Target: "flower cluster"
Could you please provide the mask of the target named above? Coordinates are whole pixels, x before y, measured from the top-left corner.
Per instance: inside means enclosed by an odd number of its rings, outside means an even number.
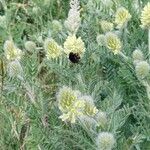
[[[103,20],[101,21],[100,22],[101,28],[103,32],[107,32],[112,31],[114,26],[113,23]]]
[[[4,47],[4,52],[5,56],[8,61],[7,69],[8,73],[9,76],[12,77],[16,77],[16,76],[18,77],[22,75],[22,67],[20,63],[20,60],[23,53],[19,48],[17,48],[12,40],[7,40],[6,42],[5,40]]]
[[[75,53],[76,53],[82,56],[85,51],[85,48],[84,43],[81,38],[81,37],[78,38],[74,35],[70,35],[70,37],[69,35],[64,43],[64,52],[68,55],[70,52]]]
[[[127,9],[123,7],[122,7],[118,9],[115,16],[115,23],[117,24],[117,28],[121,28],[124,27],[131,18],[131,16]]]
[[[135,67],[136,74],[139,79],[143,79],[147,77],[149,75],[150,69],[150,64],[149,66],[148,62],[144,61],[144,57],[142,51],[138,49],[137,49],[134,51],[133,52],[132,56]]]
[[[61,55],[62,51],[62,47],[57,44],[53,39],[47,38],[44,42],[44,48],[46,52],[46,55],[48,59],[55,58],[59,57]]]
[[[71,88],[63,86],[59,91],[57,95],[58,106],[62,113],[63,114],[59,117],[63,120],[61,121],[70,121],[71,123],[75,123],[76,119],[82,116],[87,116],[91,117],[96,115],[98,111],[94,104],[93,99],[89,96],[82,96],[80,92],[75,90],[72,90]]]
[[[79,1],[77,0],[71,0],[70,5],[71,9],[69,10],[68,17],[64,24],[65,24],[65,26],[69,31],[70,32],[75,34],[77,31],[80,25],[81,21],[80,15],[80,11],[79,8],[80,10]]]
[[[149,1],[145,7],[144,7],[141,15],[141,19],[142,27],[145,28],[146,28],[150,29],[150,3]]]
[[[6,42],[5,40],[4,47],[4,52],[6,57],[8,61],[17,60],[15,59],[20,60],[22,55],[22,51],[18,48],[17,48],[12,40],[7,40]]]
[[[109,32],[105,35],[105,44],[107,48],[111,50],[114,54],[118,54],[120,51],[122,47],[122,44],[119,38],[115,33]]]

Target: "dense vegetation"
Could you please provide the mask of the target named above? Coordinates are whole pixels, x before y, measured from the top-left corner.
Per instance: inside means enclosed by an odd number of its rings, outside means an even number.
[[[80,0],[78,5],[78,0],[59,0],[0,0],[0,149],[3,150],[105,150],[150,150],[150,65],[150,5],[149,0]],[[84,108],[89,104],[88,109]],[[118,13],[123,12],[123,15]]]

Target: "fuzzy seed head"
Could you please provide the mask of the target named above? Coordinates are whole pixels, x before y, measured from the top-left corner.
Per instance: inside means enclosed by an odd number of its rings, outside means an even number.
[[[114,26],[113,27],[113,23],[103,20],[100,22],[100,23],[102,31],[105,32],[112,31]]]
[[[115,146],[114,145],[116,142],[113,134],[108,132],[103,132],[99,133],[99,134],[97,138],[97,142],[98,150],[113,150],[111,149]]]
[[[64,43],[64,51],[68,56],[72,51],[72,53],[76,53],[80,55],[80,56],[83,55],[84,51],[85,53],[85,47],[84,43],[81,38],[81,37],[78,38],[74,35],[70,35],[70,37],[69,35]]]
[[[138,49],[134,50],[136,51],[133,51],[132,57],[135,63],[135,64],[140,61],[143,61],[144,57],[142,51]]]
[[[47,58],[49,59],[53,58],[51,59],[58,58],[62,53],[62,47],[57,44],[53,39],[48,38],[48,40],[47,38],[44,42],[44,50],[45,48]]]
[[[120,51],[122,47],[122,44],[118,36],[115,34],[111,32],[108,32],[105,37],[105,43],[107,48],[111,50],[114,54],[118,54]]]
[[[142,62],[137,63],[135,68],[137,76],[138,77],[142,79],[148,76],[149,74],[150,69],[150,65],[145,61],[140,61]]]
[[[124,27],[131,18],[131,16],[127,9],[123,7],[122,7],[118,9],[115,16],[115,23],[117,24],[117,28],[121,28]]]
[[[150,29],[150,2],[147,3],[147,4],[143,9],[141,16],[141,21],[142,25],[140,25],[144,28]]]

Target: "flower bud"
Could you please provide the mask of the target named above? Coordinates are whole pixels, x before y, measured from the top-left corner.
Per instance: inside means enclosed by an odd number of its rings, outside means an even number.
[[[19,61],[17,60],[13,60],[15,61],[10,62],[7,67],[8,75],[11,77],[18,77],[22,76],[23,72],[22,67]]]
[[[32,41],[26,41],[25,44],[25,49],[30,52],[33,52],[36,48],[36,44]]]

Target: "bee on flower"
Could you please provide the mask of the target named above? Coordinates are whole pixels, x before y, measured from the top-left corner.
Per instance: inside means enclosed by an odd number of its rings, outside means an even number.
[[[64,52],[68,55],[70,60],[75,60],[72,58],[75,58],[75,56],[79,61],[80,57],[82,57],[85,51],[85,47],[84,43],[81,38],[81,37],[78,38],[74,35],[69,35],[64,43]]]
[[[12,40],[7,40],[6,42],[5,40],[4,47],[4,52],[7,59],[7,60],[11,61],[14,60],[18,59],[16,60],[20,60],[23,53],[21,50],[16,47]]]
[[[150,29],[150,2],[147,3],[147,4],[143,9],[141,16],[141,21],[142,25],[140,25],[144,28]]]
[[[103,32],[107,32],[112,31],[114,27],[113,23],[103,20],[101,22],[100,20],[100,25]]]
[[[121,7],[116,11],[115,18],[115,24],[117,25],[117,29],[118,27],[119,29],[125,27],[130,19],[131,19],[131,15],[126,8],[122,7]]]
[[[57,44],[55,40],[48,38],[44,41],[44,50],[45,48],[47,58],[49,59],[53,58],[51,59],[58,58],[60,55],[61,57],[62,51],[62,47]]]
[[[106,32],[105,39],[105,46],[115,54],[116,54],[120,53],[122,46],[122,44],[119,38],[115,33],[109,32],[107,34]]]

